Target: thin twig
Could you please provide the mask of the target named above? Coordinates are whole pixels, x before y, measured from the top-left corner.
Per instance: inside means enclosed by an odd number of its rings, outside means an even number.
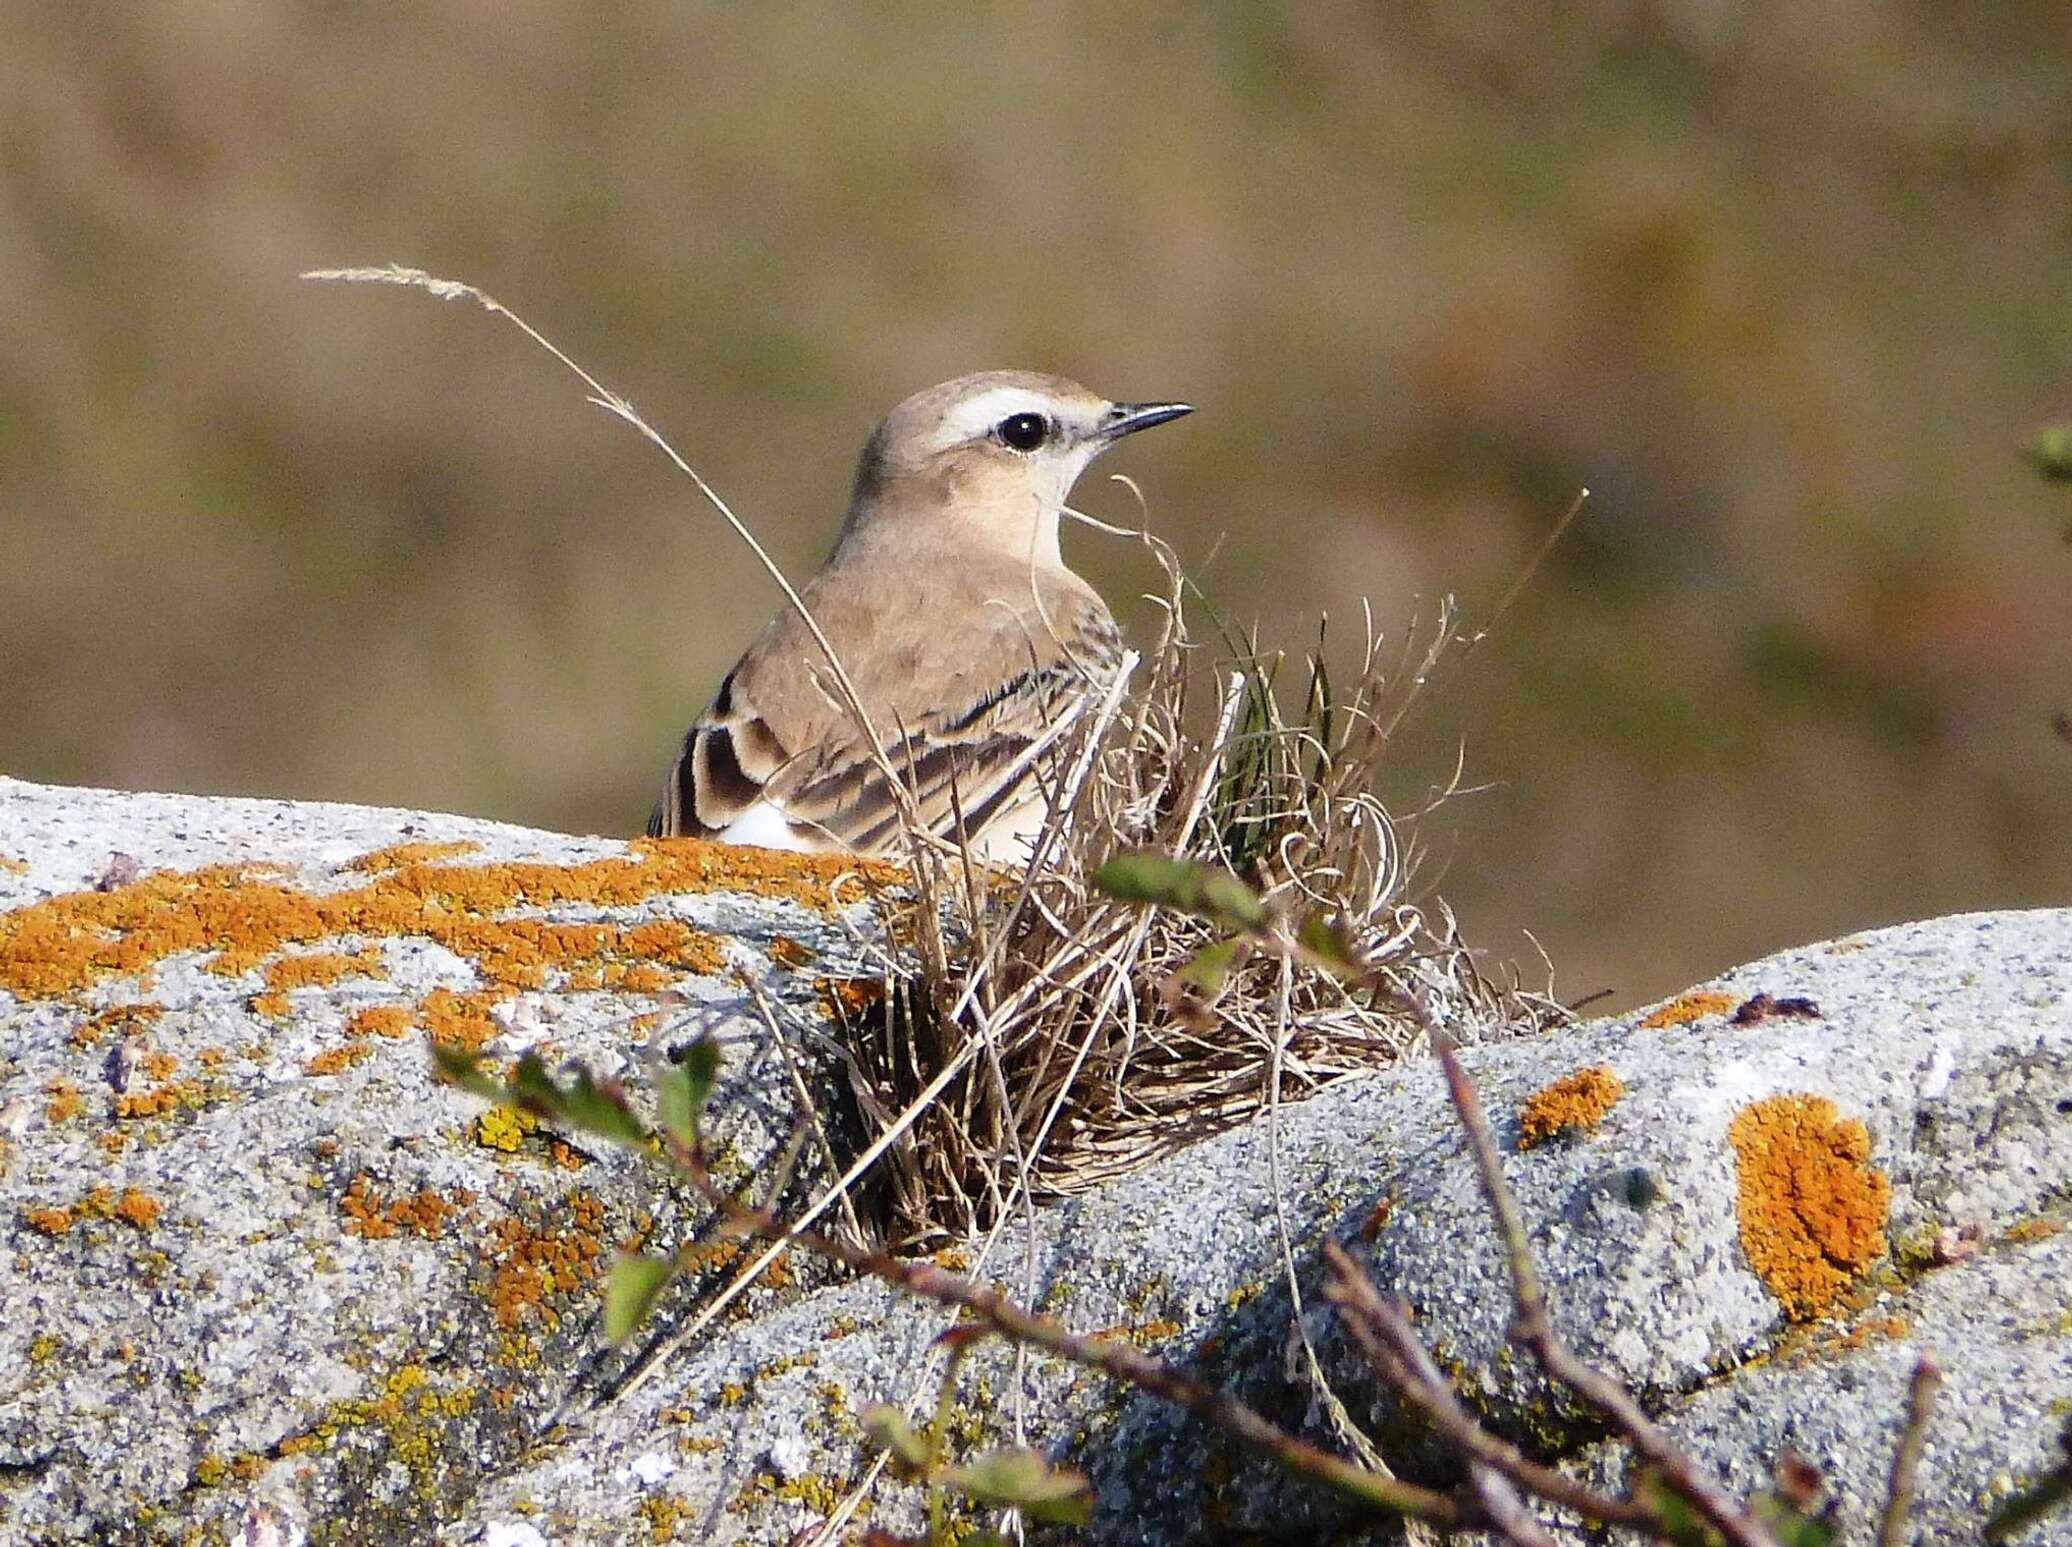
[[[721,496],[671,444],[642,417],[629,400],[610,389],[520,315],[474,285],[398,264],[318,269],[303,272],[300,277],[310,281],[385,284],[421,290],[441,300],[471,299],[488,312],[505,318],[582,382],[592,403],[624,421],[669,459],[750,549],[806,625],[841,689],[842,705],[862,732],[876,764],[912,826],[920,826],[910,806],[910,793],[899,778],[843,663],[799,593],[758,539]]]
[[[1614,1499],[1597,1493],[1563,1473],[1534,1462],[1519,1449],[1482,1426],[1463,1405],[1418,1338],[1403,1307],[1386,1300],[1344,1246],[1327,1240],[1321,1249],[1328,1271],[1324,1294],[1339,1309],[1352,1336],[1390,1384],[1441,1437],[1471,1459],[1495,1469],[1527,1492],[1598,1522],[1647,1529],[1658,1523],[1655,1512],[1639,1501]]]
[[[1454,1043],[1415,994],[1427,1023],[1428,1037],[1444,1071],[1448,1090],[1476,1161],[1485,1198],[1495,1216],[1510,1266],[1514,1307],[1508,1338],[1531,1353],[1549,1377],[1577,1392],[1611,1419],[1635,1453],[1652,1466],[1662,1481],[1733,1547],[1776,1547],[1774,1536],[1698,1469],[1692,1459],[1656,1426],[1622,1385],[1577,1357],[1555,1334],[1518,1206],[1503,1178],[1500,1154],[1474,1085],[1460,1061]]]
[[[1902,1547],[1915,1489],[1916,1475],[1931,1419],[1935,1396],[1941,1380],[1941,1370],[1929,1356],[1918,1357],[1911,1376],[1906,1423],[1893,1457],[1885,1506],[1878,1538],[1878,1547]]]
[[[1123,1343],[1074,1333],[1051,1317],[1026,1310],[997,1291],[944,1270],[927,1260],[905,1260],[785,1225],[712,1189],[708,1180],[698,1182],[710,1197],[728,1211],[734,1227],[776,1243],[794,1242],[899,1289],[964,1312],[1006,1338],[1032,1346],[1156,1396],[1221,1429],[1290,1470],[1387,1513],[1423,1519],[1452,1530],[1489,1524],[1464,1511],[1458,1499],[1377,1474],[1291,1435],[1228,1392],[1198,1380]]]

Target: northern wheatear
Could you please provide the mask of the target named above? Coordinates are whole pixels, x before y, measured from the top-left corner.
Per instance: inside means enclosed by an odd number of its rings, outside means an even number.
[[[1044,817],[1044,790],[1033,774],[1062,726],[1109,684],[1123,654],[1119,631],[1104,601],[1061,560],[1059,518],[1072,485],[1091,460],[1124,436],[1190,413],[1187,403],[1114,403],[1062,377],[999,370],[962,377],[908,397],[870,436],[860,460],[848,512],[831,555],[799,596],[846,673],[879,744],[872,748],[807,621],[788,605],[749,647],[685,738],[647,825],[650,836],[697,835],[764,847],[873,853],[896,849],[902,829],[886,766],[910,792],[921,824],[946,838],[962,829],[979,859],[1015,859]]]

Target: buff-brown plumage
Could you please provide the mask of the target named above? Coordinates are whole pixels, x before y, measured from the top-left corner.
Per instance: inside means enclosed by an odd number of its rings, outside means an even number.
[[[1117,405],[1059,377],[993,371],[948,382],[904,401],[872,435],[860,462],[848,514],[830,558],[799,596],[842,663],[889,763],[928,830],[947,837],[961,829],[982,856],[1003,859],[1043,803],[1046,755],[1088,701],[1108,684],[1122,657],[1121,637],[1104,602],[1059,556],[1059,516],[1073,482],[1090,459],[1125,434],[1187,413],[1185,404]],[[652,835],[696,834],[770,846],[876,853],[896,847],[899,805],[807,622],[788,605],[751,645],[685,738],[647,826]]]

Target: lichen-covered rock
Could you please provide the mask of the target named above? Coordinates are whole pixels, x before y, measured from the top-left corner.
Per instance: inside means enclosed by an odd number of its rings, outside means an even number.
[[[630,1357],[598,1354],[599,1277],[618,1243],[683,1241],[702,1216],[635,1157],[571,1142],[431,1082],[424,1033],[623,1071],[706,1029],[730,1048],[715,1112],[733,1175],[747,1177],[791,1140],[796,1078],[832,1093],[834,1069],[813,1055],[833,982],[871,969],[873,877],[828,861],[557,836],[415,813],[50,790],[0,780],[0,1540],[448,1542],[779,1542],[830,1515],[869,1466],[855,1416],[865,1402],[932,1398],[930,1344],[947,1314],[800,1262],[626,1386]],[[1654,1011],[1469,1050],[1562,1329],[1746,1490],[1787,1445],[1827,1470],[1858,1539],[1887,1463],[1912,1349],[1933,1348],[1953,1372],[1923,1468],[1922,1539],[1973,1535],[1984,1503],[2047,1463],[2072,1372],[2063,1228],[2072,1196],[2072,912],[1941,919],[1769,958]],[[1438,1466],[1343,1343],[1314,1288],[1315,1243],[1327,1232],[1357,1245],[1385,1288],[1412,1301],[1431,1348],[1489,1420],[1603,1478],[1620,1460],[1501,1343],[1508,1288],[1472,1166],[1434,1069],[1421,1062],[1336,1087],[948,1254],[1068,1322],[1197,1366],[1286,1424],[1330,1440],[1337,1424],[1292,1326],[1284,1235],[1303,1295],[1301,1325],[1343,1407],[1405,1468]],[[1098,1487],[1097,1541],[1171,1544],[1227,1535],[1298,1544],[1354,1525],[1345,1510],[1157,1405],[1057,1363],[986,1348],[967,1365],[953,1414],[960,1447],[1024,1433],[1085,1465]],[[706,1241],[666,1327],[740,1264],[735,1245]],[[860,1518],[911,1523],[913,1494],[880,1479]]]
[[[598,1285],[619,1243],[674,1241],[702,1217],[635,1156],[558,1137],[433,1082],[425,1035],[497,1052],[528,1047],[615,1074],[707,1030],[729,1047],[716,1136],[722,1161],[744,1177],[787,1145],[798,1118],[784,1055],[736,974],[761,984],[770,1013],[821,1029],[819,975],[854,973],[867,938],[868,902],[852,866],[690,845],[631,846],[400,812],[40,789],[0,779],[0,1483],[0,1540],[171,1541],[198,1527],[223,1535],[262,1504],[319,1540],[418,1541],[475,1493],[483,1474],[528,1450],[557,1410],[612,1373],[597,1354]],[[809,1154],[800,1185],[828,1174]]]

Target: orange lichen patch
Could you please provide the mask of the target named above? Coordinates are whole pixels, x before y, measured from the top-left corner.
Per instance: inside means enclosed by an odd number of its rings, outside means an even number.
[[[327,1076],[341,1073],[373,1055],[374,1048],[363,1040],[343,1044],[326,1049],[310,1057],[304,1064],[304,1073],[314,1076]]]
[[[280,957],[267,963],[262,974],[266,990],[281,994],[294,988],[328,986],[350,976],[380,976],[383,966],[379,948],[367,947],[356,953],[320,952]]]
[[[501,993],[482,991],[458,992],[440,987],[434,990],[418,1003],[414,1012],[418,1022],[436,1041],[476,1052],[500,1032],[500,1028],[490,1013],[490,1007],[505,995]]]
[[[607,985],[626,993],[647,994],[662,992],[672,981],[670,974],[663,969],[650,963],[637,963],[630,965],[613,964],[605,969],[604,980]]]
[[[217,865],[186,872],[160,871],[113,890],[64,894],[0,915],[0,986],[31,1000],[75,993],[107,975],[140,974],[175,952],[214,952],[209,970],[237,974],[288,948],[342,936],[428,938],[474,961],[484,978],[509,987],[539,987],[549,969],[594,964],[599,956],[652,954],[664,964],[700,972],[717,970],[722,960],[717,941],[675,920],[624,928],[606,924],[573,925],[502,916],[519,907],[630,907],[659,894],[735,890],[827,907],[843,877],[878,886],[898,877],[893,866],[839,856],[770,852],[697,840],[654,840],[636,845],[632,855],[566,865],[533,862],[471,865],[407,861],[347,890],[310,894],[250,865]]]
[[[1167,1319],[1157,1319],[1141,1324],[1116,1324],[1099,1330],[1092,1334],[1093,1338],[1112,1343],[1125,1343],[1142,1346],[1162,1341],[1178,1334],[1182,1329],[1180,1323]]]
[[[549,1143],[549,1155],[554,1164],[561,1169],[572,1171],[581,1170],[588,1162],[588,1158],[563,1140],[551,1139]]]
[[[374,1006],[356,1010],[347,1017],[344,1034],[352,1038],[375,1036],[393,1039],[404,1037],[410,1029],[411,1019],[410,1010],[400,1006]]]
[[[21,1217],[27,1227],[46,1236],[55,1237],[69,1232],[74,1222],[73,1214],[69,1209],[62,1207],[38,1207],[26,1209]]]
[[[174,1081],[145,1092],[117,1095],[114,1104],[114,1115],[119,1119],[139,1119],[166,1115],[183,1106],[199,1106],[204,1098],[203,1087],[196,1081]]]
[[[698,1273],[713,1271],[727,1266],[739,1259],[743,1251],[739,1243],[728,1241],[694,1242],[681,1247],[678,1258],[687,1271]]]
[[[549,1331],[557,1326],[570,1293],[596,1279],[605,1247],[605,1209],[594,1196],[577,1190],[563,1200],[569,1223],[547,1230],[537,1230],[513,1215],[499,1220],[491,1227],[488,1255],[494,1269],[485,1295],[500,1326],[509,1331],[530,1319]]]
[[[129,1134],[123,1129],[110,1127],[103,1129],[95,1138],[95,1144],[110,1156],[119,1155],[129,1142]]]
[[[835,854],[807,854],[718,843],[700,839],[635,839],[630,847],[643,858],[665,864],[677,873],[683,883],[663,889],[688,892],[731,891],[795,901],[817,909],[828,909],[844,881],[860,884],[865,891],[905,881],[905,871],[885,861]]]
[[[2015,1244],[2028,1244],[2050,1239],[2062,1233],[2066,1227],[2062,1222],[2045,1218],[2032,1218],[2012,1225],[2000,1235],[2003,1241]]]
[[[1888,1177],[1868,1164],[1870,1136],[1860,1119],[1842,1119],[1832,1101],[1809,1093],[1768,1097],[1741,1110],[1729,1125],[1728,1137],[1737,1154],[1737,1219],[1742,1247],[1752,1267],[1794,1320],[1810,1320],[1827,1310],[1859,1272],[1888,1249],[1885,1232],[1891,1189]]]
[[[155,1050],[139,1057],[137,1068],[149,1078],[162,1081],[168,1079],[179,1066],[178,1056],[163,1050]]]
[[[1854,1349],[1874,1341],[1903,1339],[1910,1335],[1913,1327],[1908,1317],[1898,1314],[1868,1318],[1848,1330],[1838,1341],[1844,1349]]]
[[[1609,1065],[1598,1065],[1571,1073],[1529,1096],[1521,1110],[1518,1148],[1525,1152],[1563,1132],[1592,1133],[1612,1106],[1623,1096],[1625,1087]]]
[[[346,868],[369,874],[391,871],[408,866],[455,858],[479,850],[479,845],[472,841],[415,841],[401,842],[371,851],[347,862]]]
[[[55,1077],[48,1082],[45,1089],[50,1098],[45,1109],[46,1119],[54,1124],[66,1121],[79,1113],[83,1104],[80,1092],[70,1080],[62,1077]]]
[[[1641,1029],[1661,1029],[1691,1023],[1711,1015],[1721,1014],[1733,1009],[1739,1003],[1735,995],[1714,991],[1697,991],[1682,995],[1651,1012],[1638,1023]]]
[[[160,1202],[141,1190],[132,1187],[126,1189],[113,1207],[113,1216],[141,1230],[148,1230],[156,1224],[164,1209]]]
[[[768,956],[772,963],[787,970],[799,971],[812,964],[818,958],[813,950],[790,937],[780,935],[773,938],[768,948]]]
[[[877,1012],[884,1002],[884,983],[878,979],[847,979],[819,978],[814,984],[825,1015],[831,1020],[845,1022],[864,1020]]]
[[[344,1233],[367,1239],[388,1239],[406,1231],[432,1241],[441,1237],[448,1216],[473,1203],[473,1193],[457,1188],[450,1200],[429,1189],[404,1198],[384,1201],[376,1192],[366,1172],[356,1173],[339,1202],[340,1213],[345,1216]]]
[[[164,1015],[165,1007],[158,1002],[146,1001],[114,1006],[101,1010],[73,1028],[68,1039],[73,1046],[83,1048],[93,1045],[107,1032],[119,1029],[124,1036],[136,1034]]]

